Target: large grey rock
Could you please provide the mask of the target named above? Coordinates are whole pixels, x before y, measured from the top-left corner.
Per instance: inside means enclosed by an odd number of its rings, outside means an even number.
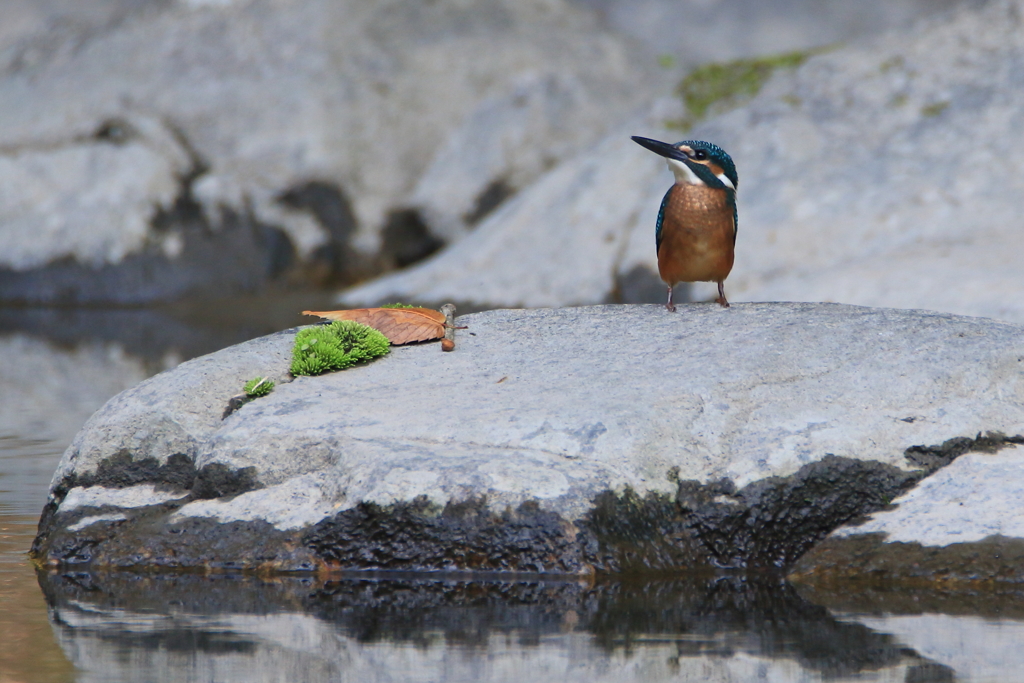
[[[917,27],[814,57],[793,73],[777,73],[752,103],[699,126],[684,136],[715,140],[731,153],[739,169],[739,229],[736,264],[725,286],[731,300],[833,301],[863,305],[930,309],[1024,322],[1024,274],[1015,257],[1024,247],[1019,197],[1024,193],[1024,140],[1008,133],[1024,124],[1024,37],[1019,0],[1001,0],[969,7]],[[542,306],[657,299],[653,225],[660,197],[672,180],[660,159],[628,141],[630,133],[675,140],[684,134],[660,127],[673,113],[661,102],[649,113],[612,132],[604,141],[557,167],[483,222],[470,238],[416,267],[344,292],[340,299],[349,305],[384,300],[460,301],[477,306]],[[699,285],[691,295],[697,300],[713,297],[710,286]]]
[[[0,63],[0,237],[6,247],[0,255],[0,299],[31,301],[136,300],[166,298],[209,288],[251,287],[306,262],[336,277],[356,277],[415,257],[433,244],[419,219],[404,214],[410,192],[452,135],[471,135],[482,119],[496,125],[494,137],[526,146],[489,163],[488,173],[523,185],[544,166],[589,143],[646,97],[657,78],[653,61],[630,52],[627,42],[602,29],[590,13],[563,1],[407,4],[309,0],[248,0],[244,2],[167,2],[100,24],[95,30],[67,33],[68,46]],[[525,86],[526,119],[513,112]]]
[[[692,304],[673,316],[657,306],[495,311],[463,317],[457,351],[442,355],[436,345],[401,347],[369,366],[287,383],[222,420],[224,404],[250,376],[285,378],[293,332],[271,335],[181,365],[113,398],[78,434],[55,473],[35,552],[45,560],[122,565],[319,566],[410,568],[444,567],[558,571],[619,570],[638,565],[678,568],[711,565],[787,567],[831,529],[882,506],[965,451],[999,447],[1024,434],[1024,328],[988,320],[833,305],[736,305],[731,309]],[[993,513],[990,507],[966,511],[980,523]],[[932,447],[943,456],[921,457],[919,447]]]

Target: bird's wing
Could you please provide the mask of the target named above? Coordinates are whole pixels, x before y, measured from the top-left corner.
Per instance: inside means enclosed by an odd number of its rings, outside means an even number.
[[[736,194],[734,190],[727,190],[728,202],[731,206],[733,214],[733,226],[734,230],[733,241],[733,246],[735,246],[737,234],[738,234],[738,215],[736,199]]]
[[[656,240],[656,254],[659,249],[662,241],[662,232],[665,213],[669,198],[674,186],[672,186],[665,194],[661,203],[657,217],[656,226],[656,232],[655,236]]]

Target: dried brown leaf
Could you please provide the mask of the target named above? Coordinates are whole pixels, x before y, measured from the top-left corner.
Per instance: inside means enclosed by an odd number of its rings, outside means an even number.
[[[304,315],[312,315],[335,321],[350,320],[372,327],[386,336],[392,344],[398,345],[441,338],[444,336],[446,319],[444,314],[436,310],[425,308],[366,308],[334,311],[303,311]]]

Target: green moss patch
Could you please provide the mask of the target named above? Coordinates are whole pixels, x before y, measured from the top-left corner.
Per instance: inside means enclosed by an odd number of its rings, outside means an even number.
[[[682,119],[671,123],[671,127],[685,130],[710,114],[723,112],[753,98],[777,69],[792,69],[802,65],[808,58],[822,50],[790,52],[772,56],[734,60],[729,62],[711,63],[696,67],[683,80],[676,90],[686,106],[686,116]]]
[[[326,372],[345,369],[359,363],[373,360],[388,353],[390,349],[390,342],[382,333],[365,325],[350,321],[338,321],[329,324],[310,327],[300,330],[296,337],[293,349],[293,356],[290,370],[293,375],[317,375]]]
[[[275,383],[270,379],[263,377],[255,377],[244,384],[243,391],[248,398],[252,399],[262,397],[267,395],[275,388]]]
[[[940,101],[928,105],[921,108],[921,114],[925,117],[934,117],[938,116],[942,113],[949,107],[950,103],[949,101]]]

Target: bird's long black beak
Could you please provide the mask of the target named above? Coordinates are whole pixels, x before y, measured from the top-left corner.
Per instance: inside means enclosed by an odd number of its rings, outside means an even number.
[[[688,158],[679,150],[671,144],[639,136],[630,136],[633,141],[647,149],[659,155],[669,159],[673,159],[686,162]]]

